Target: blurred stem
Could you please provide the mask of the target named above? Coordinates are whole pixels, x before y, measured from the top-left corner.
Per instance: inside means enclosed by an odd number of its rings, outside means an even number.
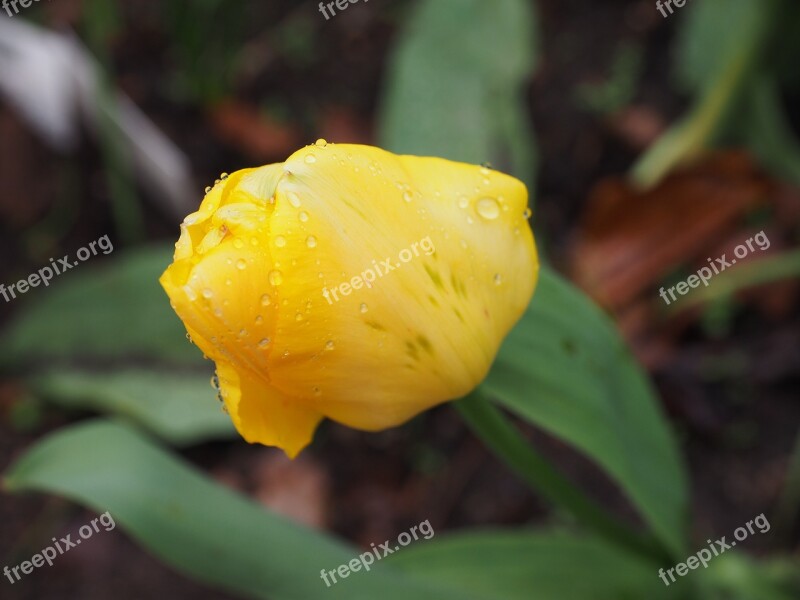
[[[700,289],[692,296],[681,302],[674,305],[674,311],[679,311],[703,303],[727,297],[740,290],[800,276],[800,250],[795,250],[773,257],[755,261],[736,266],[735,270],[727,271],[713,280],[713,285]]]
[[[669,551],[664,548],[650,535],[643,536],[619,522],[585,496],[583,492],[558,472],[532,448],[504,414],[480,393],[476,391],[454,404],[462,417],[480,439],[521,478],[553,505],[564,508],[579,522],[607,539],[636,553],[645,555],[660,562],[675,562]]]
[[[97,130],[102,154],[106,164],[112,214],[119,234],[123,242],[129,244],[143,240],[145,236],[144,218],[134,188],[134,177],[130,158],[126,151],[126,144],[122,136],[115,117],[116,105],[116,96],[109,75],[111,67],[106,51],[109,37],[120,28],[120,17],[116,10],[115,4],[101,0],[89,0],[84,13],[85,17],[86,32],[99,64],[96,75]]]
[[[673,127],[651,146],[634,166],[631,175],[633,184],[644,189],[654,187],[673,169],[697,157],[709,144],[739,93],[747,82],[769,35],[771,18],[775,11],[775,2],[763,2],[760,23],[747,29],[736,51],[730,55],[729,60],[703,90],[698,101],[687,117]]]

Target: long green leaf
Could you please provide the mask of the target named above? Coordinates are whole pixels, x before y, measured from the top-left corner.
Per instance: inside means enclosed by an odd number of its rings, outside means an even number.
[[[321,569],[332,570],[358,556],[363,551],[287,521],[205,477],[149,441],[135,430],[120,424],[97,422],[76,426],[53,435],[36,445],[14,465],[3,481],[6,490],[17,492],[36,490],[61,495],[102,512],[109,511],[121,528],[161,560],[196,580],[246,597],[273,600],[294,600],[374,598],[385,600],[427,599],[434,600],[461,600],[466,596],[430,582],[418,583],[407,574],[400,574],[376,561],[371,572],[357,572],[327,588],[320,576]],[[499,596],[469,595],[470,600],[496,600]]]
[[[121,253],[100,266],[86,264],[64,273],[46,290],[38,288],[16,302],[32,301],[30,307],[24,309],[0,338],[0,348],[4,349],[0,360],[7,366],[35,362],[95,363],[123,359],[165,360],[173,363],[198,365],[203,363],[201,353],[185,339],[185,329],[170,307],[168,300],[157,279],[172,259],[172,249],[162,245],[133,252]]]
[[[438,582],[445,582],[465,593],[481,593],[492,597],[519,600],[599,600],[644,599],[652,600],[680,597],[660,581],[657,566],[631,553],[626,553],[598,538],[577,536],[564,532],[530,532],[511,533],[489,532],[463,534],[441,539],[435,538],[429,543],[411,547],[391,557],[391,564],[406,568],[416,576]],[[526,566],[520,569],[521,559]]]
[[[399,42],[391,63],[382,113],[381,143],[394,152],[433,155],[466,162],[479,163],[490,161],[503,168],[513,167],[516,175],[530,184],[534,175],[535,150],[524,108],[523,86],[534,67],[535,45],[535,18],[528,0],[420,0]]]
[[[91,410],[122,417],[149,430],[174,445],[187,445],[211,439],[224,439],[236,436],[230,417],[223,413],[210,384],[210,373],[170,371],[162,372],[153,369],[125,368],[102,372],[56,369],[30,378],[31,389],[40,396],[62,407],[74,410]]]

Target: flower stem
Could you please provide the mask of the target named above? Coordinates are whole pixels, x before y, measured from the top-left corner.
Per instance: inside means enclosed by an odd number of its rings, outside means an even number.
[[[579,522],[609,540],[639,554],[643,554],[660,561],[672,558],[669,552],[659,544],[652,535],[643,535],[622,524],[586,497],[584,493],[557,471],[529,445],[505,415],[477,390],[471,394],[455,403],[457,410],[476,435],[519,476],[552,505],[566,509]]]

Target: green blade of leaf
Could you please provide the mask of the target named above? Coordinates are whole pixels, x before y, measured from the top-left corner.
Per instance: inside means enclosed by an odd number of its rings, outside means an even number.
[[[392,565],[407,569],[417,577],[450,584],[466,593],[479,593],[517,600],[576,600],[659,599],[680,597],[662,583],[658,576],[658,566],[594,537],[579,537],[566,532],[482,532],[456,535],[441,539],[437,538],[428,543],[410,547],[402,553],[390,557]]]
[[[535,18],[530,3],[524,0],[499,0],[490,3],[479,0],[422,0],[415,9],[393,56],[381,116],[381,140],[386,147],[394,152],[433,155],[471,163],[493,162],[500,167],[513,166],[516,174],[530,185],[533,179],[535,150],[524,118],[522,89],[533,69],[535,52]]]
[[[27,452],[8,472],[4,480],[5,489],[13,492],[42,491],[60,495],[102,512],[109,511],[117,524],[157,557],[193,579],[250,598],[277,600],[351,599],[356,598],[462,600],[464,595],[429,581],[419,582],[376,561],[370,573],[355,572],[327,588],[320,575],[321,568],[332,570],[358,556],[363,551],[284,520],[230,490],[211,481],[160,448],[129,426],[101,421],[73,427],[50,436]],[[470,595],[471,600],[496,600],[497,596]]]
[[[121,417],[145,428],[174,445],[182,446],[212,439],[224,439],[237,436],[230,417],[223,413],[210,384],[210,373],[186,372],[162,372],[139,368],[124,368],[100,373],[83,370],[55,369],[31,378],[30,385],[34,393],[55,404],[71,410],[92,410]]]
[[[124,358],[157,359],[179,364],[203,364],[202,353],[185,339],[185,328],[170,307],[168,299],[157,279],[172,259],[173,249],[161,246],[135,252],[122,253],[101,266],[85,265],[62,274],[49,290],[33,290],[24,298],[34,300],[33,304],[18,316],[0,338],[0,346],[4,351],[0,361],[8,365],[32,362],[102,362]],[[37,291],[42,293],[35,300],[32,293]]]
[[[628,495],[660,540],[676,555],[685,554],[687,521],[687,484],[676,444],[661,413],[649,383],[606,316],[580,293],[549,269],[543,267],[535,297],[524,317],[506,340],[482,389],[502,406],[582,450],[606,470]]]

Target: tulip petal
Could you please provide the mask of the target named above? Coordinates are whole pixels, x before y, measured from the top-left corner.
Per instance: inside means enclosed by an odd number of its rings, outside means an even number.
[[[428,407],[466,394],[483,379],[504,336],[522,314],[532,294],[538,263],[525,213],[528,192],[517,179],[476,166],[429,158],[399,157],[378,149],[362,146],[332,145],[325,148],[311,147],[294,154],[285,164],[287,175],[278,183],[270,230],[286,242],[272,250],[276,263],[291,265],[284,274],[279,294],[289,305],[278,314],[277,350],[268,358],[271,382],[288,395],[314,400],[325,415],[353,427],[375,430],[399,424]],[[370,269],[380,272],[375,281],[335,300],[322,295]],[[436,252],[421,249],[421,240],[429,240]],[[491,198],[495,214],[479,203]]]
[[[310,443],[316,428],[322,418],[321,414],[279,393],[272,387],[248,371],[238,371],[225,362],[220,362],[217,369],[220,385],[220,390],[226,406],[238,431],[248,442],[280,447],[290,458],[294,458],[300,451]]]

